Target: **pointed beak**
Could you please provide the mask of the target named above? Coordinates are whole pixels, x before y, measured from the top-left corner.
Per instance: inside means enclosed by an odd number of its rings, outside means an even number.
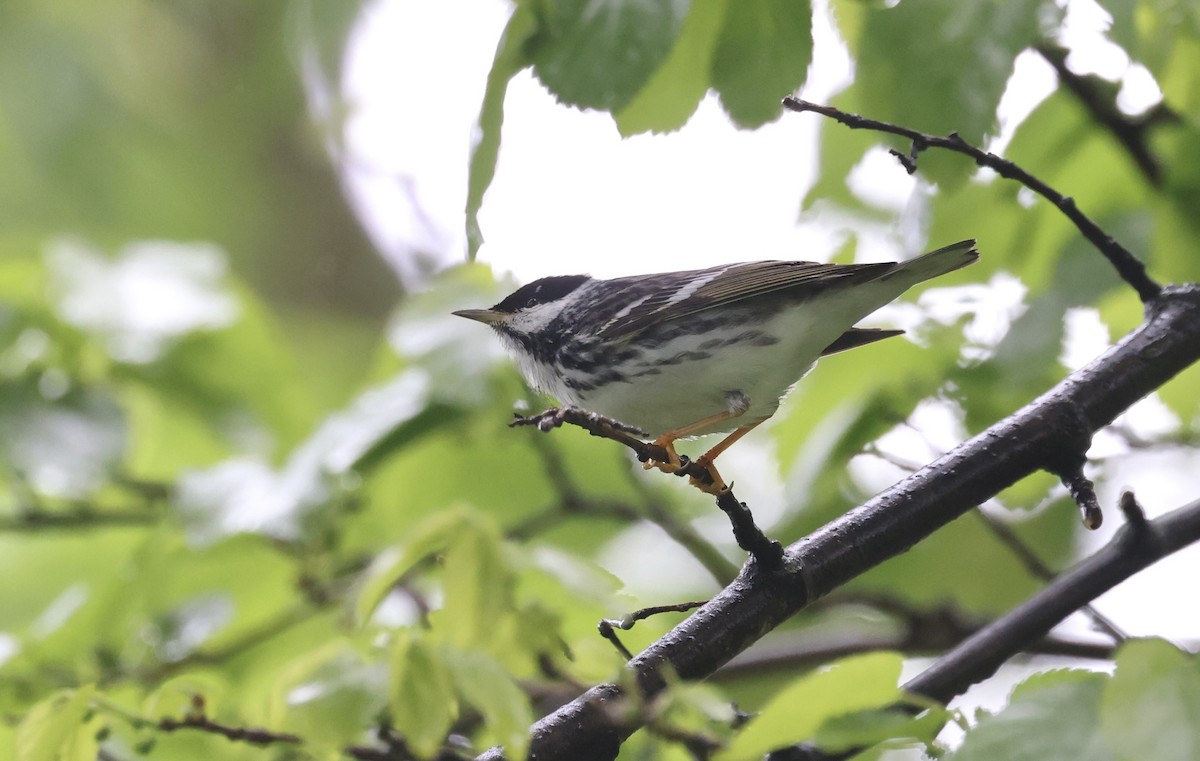
[[[458,316],[463,317],[490,325],[494,325],[502,321],[504,317],[504,313],[494,311],[490,309],[465,309],[452,312],[452,314]]]

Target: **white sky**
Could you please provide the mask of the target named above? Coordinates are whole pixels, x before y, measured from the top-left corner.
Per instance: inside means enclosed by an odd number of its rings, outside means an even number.
[[[735,129],[711,96],[682,130],[665,136],[641,135],[622,141],[609,115],[560,107],[527,70],[510,83],[497,176],[485,199],[480,219],[486,241],[479,258],[526,281],[550,274],[585,272],[601,277],[695,267],[762,258],[826,259],[846,236],[826,219],[797,225],[800,198],[815,176],[817,115],[790,115],[753,132]],[[348,46],[343,86],[350,113],[345,124],[347,189],[370,234],[401,276],[412,279],[414,248],[447,263],[464,259],[463,211],[470,140],[496,43],[510,12],[508,0],[380,0],[368,7]],[[1117,79],[1126,75],[1125,105],[1142,109],[1158,95],[1143,68],[1130,71],[1128,57],[1099,37],[1107,18],[1091,0],[1074,0],[1065,41],[1078,48],[1071,64]],[[829,20],[824,3],[818,1],[814,62],[803,96],[823,102],[848,83],[852,65]],[[1014,83],[999,112],[1007,134],[1053,88],[1053,74],[1039,56],[1028,54],[1019,59]],[[904,210],[915,184],[894,160],[880,152],[851,181],[884,206]],[[916,229],[878,229],[861,236],[860,258],[906,258],[923,244]]]

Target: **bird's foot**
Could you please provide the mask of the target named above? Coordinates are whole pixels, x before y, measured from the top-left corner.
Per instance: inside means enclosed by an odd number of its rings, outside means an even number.
[[[659,437],[652,443],[656,446],[662,448],[667,453],[668,459],[664,461],[655,459],[649,459],[643,462],[644,470],[657,469],[670,474],[678,474],[686,465],[685,460],[678,455],[674,447],[675,437],[665,435]]]
[[[706,482],[694,476],[689,477],[690,485],[709,495],[716,497],[730,488],[723,480],[712,461],[706,454],[696,460],[696,464],[706,471],[710,480]]]

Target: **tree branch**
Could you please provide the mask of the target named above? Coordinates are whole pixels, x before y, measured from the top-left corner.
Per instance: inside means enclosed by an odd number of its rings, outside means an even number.
[[[1127,491],[1120,502],[1128,522],[1105,547],[1057,578],[1046,587],[1008,613],[972,635],[901,687],[905,691],[945,703],[964,692],[972,685],[990,677],[1011,657],[1031,647],[1071,614],[1130,577],[1160,560],[1200,540],[1200,499],[1148,522],[1131,494]],[[767,757],[771,761],[828,761],[849,757],[853,752],[825,754],[809,743],[775,751]]]
[[[1055,71],[1061,84],[1083,105],[1101,127],[1106,130],[1121,144],[1150,184],[1160,188],[1163,180],[1161,167],[1149,146],[1149,128],[1157,124],[1178,119],[1162,102],[1140,116],[1124,115],[1116,106],[1115,101],[1118,85],[1094,76],[1083,76],[1072,71],[1066,66],[1067,50],[1040,44],[1034,49]]]
[[[516,416],[509,427],[534,426],[546,433],[565,424],[581,427],[594,436],[610,439],[619,442],[634,451],[640,461],[654,460],[665,463],[670,458],[665,449],[657,444],[643,441],[636,435],[642,433],[638,429],[599,414],[573,406],[550,408],[534,416]],[[776,569],[782,560],[783,550],[779,542],[770,539],[757,526],[747,505],[737,500],[730,485],[716,495],[716,504],[729,517],[738,546],[750,553],[754,559],[766,569]],[[683,465],[676,475],[689,476],[707,484],[712,484],[712,477],[708,470],[695,462],[685,459]]]
[[[1136,518],[1129,520],[1128,498],[1122,498],[1128,522],[1105,547],[1057,578],[1028,600],[966,640],[904,686],[904,690],[946,702],[972,685],[989,677],[1010,657],[1038,640],[1069,615],[1138,572],[1200,539],[1200,499],[1149,522],[1138,508]]]
[[[161,516],[146,511],[136,510],[97,510],[53,511],[37,508],[19,510],[10,515],[0,516],[0,533],[29,533],[59,530],[74,530],[94,528],[151,526],[161,521]]]
[[[971,157],[978,165],[990,168],[1002,177],[1014,180],[1047,199],[1076,225],[1085,238],[1095,246],[1115,268],[1119,276],[1135,289],[1143,303],[1149,303],[1160,295],[1162,287],[1148,276],[1143,263],[1078,208],[1072,198],[1063,195],[1013,162],[969,144],[955,132],[945,137],[934,136],[904,127],[867,118],[789,96],[783,100],[784,107],[797,112],[814,112],[833,119],[852,129],[866,129],[904,137],[912,142],[908,155],[892,151],[911,175],[916,171],[917,156],[926,148],[941,148]]]
[[[787,548],[780,570],[768,573],[757,563],[748,563],[738,578],[703,607],[632,660],[628,666],[642,696],[652,696],[665,688],[667,671],[689,680],[705,678],[807,604],[901,552],[1013,483],[1061,458],[1063,448],[1079,445],[1075,437],[1062,438],[1067,421],[1081,421],[1092,431],[1110,423],[1116,416],[1200,358],[1200,285],[1168,287],[1148,308],[1147,321],[1098,358],[1072,374],[1037,399],[884,492]],[[599,685],[536,723],[531,730],[531,752],[538,760],[600,761],[615,758],[622,741],[638,728],[618,707],[627,697],[620,685]],[[504,756],[501,748],[493,748],[479,758],[493,761]]]
[[[203,715],[192,715],[182,719],[164,718],[156,723],[156,728],[164,732],[172,732],[184,729],[192,729],[222,736],[232,741],[243,742],[259,746],[265,746],[273,744],[299,744],[303,741],[299,736],[289,733],[280,733],[258,728],[248,728],[227,726],[216,722]]]

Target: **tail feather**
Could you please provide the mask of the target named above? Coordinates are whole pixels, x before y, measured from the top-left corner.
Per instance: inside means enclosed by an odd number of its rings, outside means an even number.
[[[976,241],[972,238],[946,246],[912,259],[896,264],[892,271],[883,276],[884,281],[901,275],[913,285],[953,271],[974,263],[979,257],[978,251],[974,248]]]
[[[850,328],[822,351],[820,356],[826,356],[862,346],[876,341],[895,336],[902,335],[905,331],[893,329],[856,328]]]

